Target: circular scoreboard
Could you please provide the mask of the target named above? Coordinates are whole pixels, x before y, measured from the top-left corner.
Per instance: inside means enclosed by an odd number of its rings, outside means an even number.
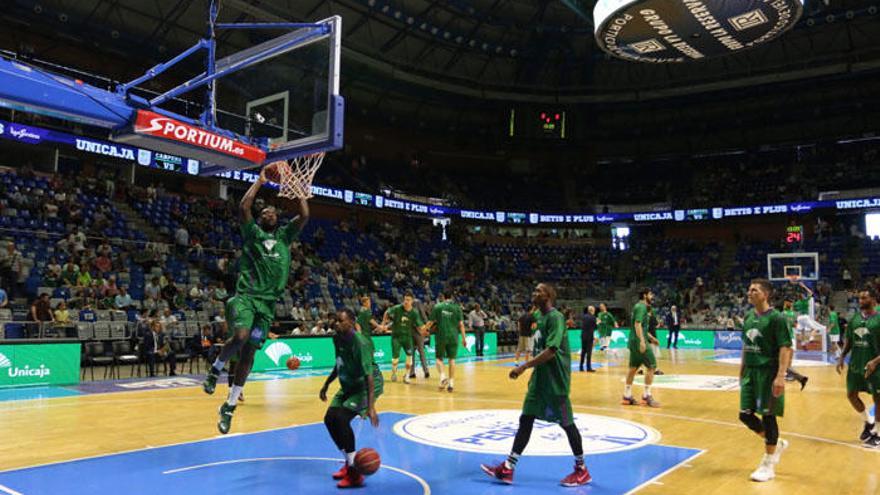
[[[673,63],[704,59],[739,52],[771,41],[792,27],[799,19],[803,10],[803,0],[599,0],[594,10],[595,35],[598,44],[604,51],[618,58],[634,61],[657,63]]]

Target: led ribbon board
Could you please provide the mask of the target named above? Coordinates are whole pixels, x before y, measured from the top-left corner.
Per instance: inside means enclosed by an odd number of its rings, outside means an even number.
[[[792,27],[799,19],[803,10],[803,0],[599,0],[593,12],[597,44],[609,54],[625,60],[654,63],[676,63],[721,56],[745,50],[771,41]]]

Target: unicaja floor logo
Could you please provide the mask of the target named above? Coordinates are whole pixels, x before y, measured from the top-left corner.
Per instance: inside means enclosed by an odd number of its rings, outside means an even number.
[[[395,424],[393,430],[399,436],[415,442],[452,450],[477,453],[503,455],[509,453],[519,424],[520,410],[467,410],[435,413],[407,418]],[[575,422],[583,438],[583,447],[586,454],[599,454],[633,449],[656,442],[661,438],[656,429],[633,422],[616,418],[586,414],[575,414]],[[566,437],[558,425],[536,420],[533,434],[526,451],[526,455],[551,456],[570,455],[571,451]]]
[[[8,368],[11,366],[11,362],[4,354],[0,353],[0,368]]]
[[[281,362],[281,358],[286,355],[290,355],[294,353],[289,346],[285,343],[281,342],[275,342],[266,347],[265,353],[277,366]]]

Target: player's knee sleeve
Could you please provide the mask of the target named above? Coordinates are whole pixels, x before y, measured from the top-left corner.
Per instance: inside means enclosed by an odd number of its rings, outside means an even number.
[[[776,416],[772,415],[767,415],[762,417],[762,422],[765,432],[765,441],[766,445],[776,445],[778,441],[779,435],[778,425]]]
[[[764,433],[764,428],[760,419],[752,411],[748,410],[746,411],[740,411],[739,416],[740,421],[746,425],[749,429],[757,433]]]

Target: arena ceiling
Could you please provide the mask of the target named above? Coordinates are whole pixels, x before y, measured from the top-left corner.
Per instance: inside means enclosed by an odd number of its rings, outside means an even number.
[[[339,14],[344,20],[345,80],[400,91],[442,91],[453,95],[505,100],[580,102],[627,100],[637,93],[640,99],[722,86],[744,86],[768,80],[808,78],[820,73],[873,68],[880,64],[880,0],[851,0],[809,1],[799,26],[774,43],[732,56],[696,63],[656,66],[611,59],[595,45],[591,12],[596,0],[222,0],[220,21],[309,21]],[[107,47],[141,52],[151,65],[192,44],[204,32],[207,0],[13,0],[4,15],[27,24],[44,23],[65,34],[62,39],[77,35]]]

